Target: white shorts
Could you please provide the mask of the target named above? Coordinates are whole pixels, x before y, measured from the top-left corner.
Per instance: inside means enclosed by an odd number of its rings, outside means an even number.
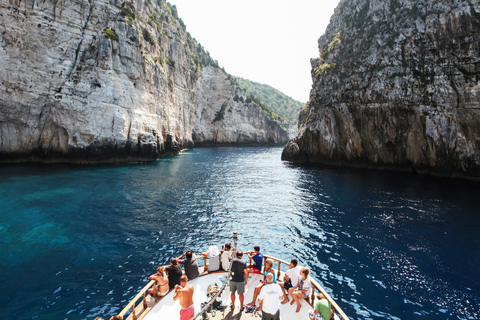
[[[320,320],[324,320],[321,314],[319,313],[315,314],[314,310],[310,310],[309,313],[310,320],[311,319]]]

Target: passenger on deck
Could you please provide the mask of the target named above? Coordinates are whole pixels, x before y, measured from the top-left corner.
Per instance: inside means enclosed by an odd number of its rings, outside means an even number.
[[[287,294],[290,288],[296,288],[298,285],[298,281],[300,278],[300,273],[301,269],[298,265],[298,262],[296,258],[292,258],[288,269],[285,274],[283,283],[279,283],[286,291],[287,289]],[[289,300],[287,296],[285,294],[285,298],[282,302],[282,304],[286,304]]]
[[[248,256],[250,261],[250,265],[248,266],[249,270],[249,273],[261,273],[263,261],[263,255],[260,251],[260,248],[257,244],[255,247],[254,245],[254,255],[252,255],[253,253],[248,253]],[[252,258],[253,260],[253,265],[252,262]]]
[[[272,274],[273,279],[272,282],[276,284],[279,284],[276,278],[275,270],[273,268],[273,260],[271,259],[267,259],[265,263],[264,274],[264,280],[259,283],[255,288],[255,289],[252,302],[251,302],[247,305],[251,306],[255,305],[257,297],[265,283],[266,279],[269,274]],[[286,296],[286,294],[282,289],[284,299],[288,299]]]
[[[312,285],[310,280],[308,277],[310,272],[309,268],[302,268],[301,273],[300,271],[301,278],[298,283],[298,287],[296,288],[291,288],[290,287],[289,292],[292,297],[292,301],[290,303],[292,306],[294,302],[295,304],[296,302],[297,306],[296,312],[299,312],[301,308],[300,299],[303,299],[309,297],[311,293]]]
[[[168,293],[169,289],[169,281],[167,276],[165,272],[165,268],[162,266],[157,268],[157,273],[152,275],[149,277],[151,280],[155,280],[157,284],[156,287],[156,296],[160,297],[165,295]],[[154,290],[149,288],[148,292],[153,296],[154,296]]]
[[[112,320],[123,320],[123,316],[119,315],[114,315],[116,316],[113,316],[109,319]]]
[[[220,269],[220,253],[217,247],[218,246],[209,246],[209,251],[204,252],[203,251],[202,256],[207,257],[207,255],[209,259],[209,263],[207,264],[207,268],[208,272],[212,272],[217,271]]]
[[[227,271],[230,264],[230,261],[232,257],[233,251],[231,251],[231,243],[226,243],[223,248],[222,255],[221,253],[222,269],[225,271]]]
[[[272,273],[268,273],[266,277],[266,283],[261,290],[259,296],[259,305],[258,310],[262,310],[262,320],[280,320],[280,309],[279,311],[280,304],[280,300],[282,300],[284,293],[283,289],[279,285],[274,283],[274,276]]]
[[[174,258],[172,258],[170,264],[171,265],[164,269],[168,273],[169,285],[169,289],[173,289],[176,285],[180,284],[180,277],[182,276],[182,272],[181,267],[177,264],[177,260]]]
[[[240,249],[237,253],[237,257],[233,259],[232,268],[231,267],[232,277],[230,281],[231,301],[232,301],[231,306],[232,311],[235,307],[235,293],[238,292],[239,296],[241,312],[244,310],[244,296],[245,286],[248,280],[248,268],[246,262],[242,260],[243,253]]]
[[[180,278],[180,285],[175,285],[175,292],[173,298],[174,301],[180,300],[181,311],[180,312],[180,320],[188,320],[195,316],[193,299],[194,289],[193,285],[187,285],[187,278],[184,274]]]
[[[199,277],[199,270],[198,265],[197,258],[195,254],[193,254],[191,250],[186,251],[183,255],[181,255],[178,259],[177,257],[177,261],[180,265],[184,264],[185,273],[189,281]],[[187,259],[180,260],[180,259],[184,257]]]
[[[331,303],[327,300],[323,293],[318,293],[317,295],[317,299],[319,300],[315,305],[315,309],[309,311],[309,319],[312,320],[329,320],[332,318],[333,312]]]

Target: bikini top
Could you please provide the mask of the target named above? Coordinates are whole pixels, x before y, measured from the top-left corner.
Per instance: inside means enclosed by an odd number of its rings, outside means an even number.
[[[161,287],[169,284],[168,279],[167,279],[165,283],[161,284],[160,284],[158,280],[157,281],[159,286],[161,286]]]
[[[271,266],[267,271],[264,272],[265,280],[268,274],[272,268]],[[276,275],[274,271],[273,276],[273,283],[276,283]]]

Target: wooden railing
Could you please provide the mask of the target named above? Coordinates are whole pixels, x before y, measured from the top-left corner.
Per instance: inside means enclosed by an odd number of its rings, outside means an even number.
[[[130,318],[134,320],[141,320],[146,314],[145,310],[149,309],[146,304],[145,295],[148,295],[148,290],[153,287],[156,282],[155,280],[151,280],[147,284],[125,307],[119,314],[120,315],[125,318],[125,315],[132,309],[131,317]],[[199,254],[196,259],[203,258],[204,264],[204,272],[208,271],[207,270],[207,258]],[[161,297],[155,297],[156,302],[161,301]],[[140,304],[141,302],[143,307],[139,310],[136,309]],[[137,303],[141,297],[142,299],[140,303]],[[170,265],[164,265],[165,268]]]
[[[156,281],[155,280],[151,280],[126,306],[119,314],[119,316],[120,314],[123,318],[125,315],[130,309],[135,310],[136,308],[136,304],[139,299],[142,298],[142,303],[144,303],[144,293],[147,293],[150,288],[154,285]],[[144,315],[143,312],[146,309],[145,306],[144,304],[140,314],[138,318],[134,313],[136,312],[132,312],[132,318],[135,319],[142,319]]]
[[[349,320],[348,316],[342,310],[335,301],[325,290],[322,286],[311,277],[310,278],[313,288],[311,296],[308,302],[314,308],[315,297],[316,295],[315,290],[317,290],[323,294],[332,306],[334,312],[335,312],[340,316],[342,320]],[[290,263],[280,259],[270,256],[264,255],[265,262],[267,259],[271,259],[274,261],[278,262],[277,279],[281,277],[281,265],[284,264],[288,267]]]
[[[128,316],[134,320],[140,320],[144,318],[147,313],[146,310],[151,308],[146,307],[145,294],[148,294],[148,290],[155,284],[156,280],[151,280],[127,305],[119,314],[120,315],[125,318],[125,316],[131,309],[132,313]],[[325,290],[322,286],[311,277],[310,278],[313,288],[311,296],[307,301],[313,308],[316,294],[315,290],[317,290],[323,294],[332,306],[333,311],[337,313],[342,320],[349,320],[348,316],[342,310],[335,301]],[[283,263],[288,268],[290,263],[280,259],[270,256],[264,255],[264,259],[271,259],[278,263],[277,274],[277,278],[280,278],[281,274],[281,267]],[[204,261],[204,271],[207,272],[207,257],[203,257],[200,255],[196,257],[198,258],[202,257]],[[156,298],[155,304],[162,299],[160,298]],[[142,308],[138,308],[140,305],[140,303],[144,304]],[[142,298],[141,302],[136,304],[140,298]]]

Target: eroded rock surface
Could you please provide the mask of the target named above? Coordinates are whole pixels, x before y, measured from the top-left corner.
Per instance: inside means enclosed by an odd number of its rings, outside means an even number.
[[[480,2],[460,0],[388,0],[342,0],[337,7],[325,34],[319,40],[320,57],[311,61],[313,84],[309,103],[300,113],[299,136],[290,142],[283,155],[283,160],[410,171],[479,180],[480,173]]]
[[[193,147],[197,143],[237,143],[254,144],[287,142],[287,132],[277,123],[272,121],[258,108],[239,99],[245,93],[237,89],[208,53],[187,32],[174,7],[163,1],[74,0],[68,1],[0,0],[0,162],[29,161],[56,162],[101,162],[153,160],[162,155]]]

